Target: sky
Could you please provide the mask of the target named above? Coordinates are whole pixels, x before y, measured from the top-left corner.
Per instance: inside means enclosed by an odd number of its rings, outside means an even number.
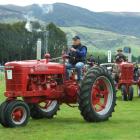
[[[92,11],[98,11],[96,12],[106,11],[123,12],[140,12],[140,0],[0,0],[0,4],[14,4],[18,5],[23,6],[35,3],[38,4],[50,4],[58,2],[65,3],[69,4],[74,5],[88,9]]]

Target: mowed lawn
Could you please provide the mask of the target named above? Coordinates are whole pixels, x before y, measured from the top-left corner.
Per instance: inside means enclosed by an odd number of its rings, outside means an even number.
[[[50,120],[44,119],[40,120],[36,120],[30,119],[28,124],[26,127],[14,128],[4,128],[4,127],[0,125],[0,140],[140,140],[140,97],[139,99],[135,93],[135,97],[136,96],[132,102],[125,102],[121,101],[120,93],[118,93],[117,104],[115,111],[113,114],[112,118],[108,121],[100,123],[88,123],[84,121],[80,114],[79,110],[76,108],[71,108],[65,105],[62,105],[60,110],[55,118]],[[1,103],[4,99],[3,94],[4,88],[4,84],[0,82],[0,95],[1,93],[0,99]]]

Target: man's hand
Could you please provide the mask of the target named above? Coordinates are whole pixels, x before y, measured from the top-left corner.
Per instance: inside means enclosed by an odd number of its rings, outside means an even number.
[[[76,52],[76,49],[72,48],[70,48],[70,50]]]

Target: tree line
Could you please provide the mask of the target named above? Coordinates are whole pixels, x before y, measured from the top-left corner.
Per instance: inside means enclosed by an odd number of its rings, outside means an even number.
[[[33,27],[34,30],[32,32],[28,32],[25,28],[25,22],[17,22],[19,23],[9,24],[4,24],[0,23],[0,64],[2,65],[7,62],[11,61],[20,60],[27,60],[36,59],[36,48],[37,44],[36,44],[39,37],[42,41],[42,59],[44,55],[46,50],[46,47],[48,47],[48,50],[51,55],[51,57],[56,57],[61,55],[62,51],[66,45],[67,43],[66,34],[58,28],[55,24],[51,23],[46,26],[42,27],[38,22],[34,22],[32,23]],[[46,33],[47,31],[48,35],[46,36],[45,32]],[[40,29],[43,31],[38,31],[38,29]]]

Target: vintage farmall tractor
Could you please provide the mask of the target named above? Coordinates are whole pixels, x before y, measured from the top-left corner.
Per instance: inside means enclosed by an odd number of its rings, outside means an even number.
[[[78,103],[81,114],[86,121],[91,122],[99,122],[107,120],[111,116],[114,109],[116,100],[116,96],[114,82],[111,77],[105,69],[101,67],[93,67],[87,71],[80,86],[77,81],[74,77],[72,71],[72,76],[70,76],[70,80],[65,80],[65,75],[66,71],[65,66],[65,62],[66,56],[63,56],[63,63],[50,62],[49,54],[46,54],[45,57],[46,59],[39,60],[19,61],[10,62],[5,64],[6,91],[5,92],[6,100],[1,104],[0,109],[0,120],[1,124],[5,127],[11,127],[22,126],[26,125],[30,116],[34,119],[48,118],[48,119],[52,118],[56,114],[59,109],[59,107],[62,103],[66,103],[67,105],[74,104]]]
[[[134,90],[133,85],[137,85],[138,89],[140,89],[140,75],[138,66],[135,64],[127,62],[123,62],[123,61],[119,63],[110,63],[102,64],[100,65],[106,67],[108,71],[114,80],[114,84],[116,85],[116,90],[120,89],[122,93],[122,99],[125,101],[129,100],[132,101],[133,99]]]

